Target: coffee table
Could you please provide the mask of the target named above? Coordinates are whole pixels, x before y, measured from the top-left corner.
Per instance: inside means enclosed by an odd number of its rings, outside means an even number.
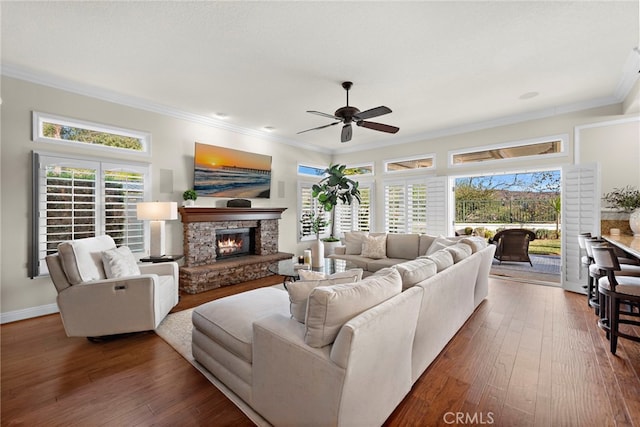
[[[295,268],[300,265],[289,259],[270,264],[268,267],[268,271],[276,275],[280,275],[285,277],[284,282],[286,288],[286,283],[300,280],[299,271],[305,268]],[[354,264],[344,260],[329,258],[325,258],[324,266],[319,268],[306,268],[306,270],[321,272],[327,275],[339,272],[345,271],[351,268],[357,268]]]

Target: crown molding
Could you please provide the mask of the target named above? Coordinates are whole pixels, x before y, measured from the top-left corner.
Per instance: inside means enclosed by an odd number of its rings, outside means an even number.
[[[11,64],[2,63],[0,74],[9,77],[89,97],[167,116],[237,133],[312,151],[330,154],[331,151],[323,147],[303,143],[299,141],[280,137],[266,132],[234,125],[219,119],[196,114],[181,110],[147,100],[126,95],[94,86],[79,84],[63,78],[22,68]]]

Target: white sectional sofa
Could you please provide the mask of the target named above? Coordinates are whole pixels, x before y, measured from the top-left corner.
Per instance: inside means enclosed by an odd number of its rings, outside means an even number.
[[[195,309],[193,315],[193,354],[194,358],[274,426],[368,426],[381,425],[410,390],[412,386],[487,295],[489,270],[495,246],[458,242],[423,257],[398,263],[393,267],[381,269],[360,281],[329,286],[332,282],[294,282],[289,287],[309,288],[305,319],[295,316],[288,292],[277,288],[262,288],[207,303]]]

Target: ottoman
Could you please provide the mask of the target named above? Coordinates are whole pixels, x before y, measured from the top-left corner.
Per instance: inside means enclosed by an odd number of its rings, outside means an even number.
[[[193,327],[192,338],[192,351],[195,359],[247,403],[251,404],[253,324],[258,319],[274,314],[281,314],[290,318],[290,305],[288,293],[283,290],[270,287],[257,289],[206,303],[194,309],[192,316]]]

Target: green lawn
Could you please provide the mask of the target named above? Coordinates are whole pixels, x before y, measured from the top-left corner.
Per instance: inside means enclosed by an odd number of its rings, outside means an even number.
[[[561,255],[561,244],[559,239],[551,239],[539,240],[537,239],[529,243],[529,254],[546,255]]]

